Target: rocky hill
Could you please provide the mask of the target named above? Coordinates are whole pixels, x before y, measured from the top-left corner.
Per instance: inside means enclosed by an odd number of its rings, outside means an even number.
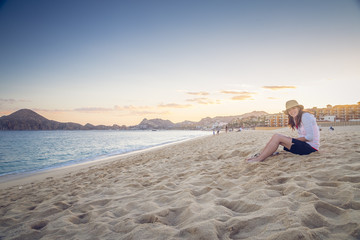
[[[173,129],[175,128],[175,124],[168,120],[157,119],[153,119],[149,120],[145,118],[141,123],[136,126],[137,129]]]
[[[211,129],[215,125],[220,124],[218,123],[226,124],[230,123],[237,119],[259,118],[268,114],[263,111],[252,111],[254,112],[246,113],[241,115],[229,116],[219,116],[212,118],[209,117],[201,119],[199,122],[187,121],[182,122],[178,123],[174,123],[168,120],[156,119],[151,119],[149,120],[145,118],[141,123],[135,126],[129,127],[132,129],[150,130],[151,129]]]
[[[209,117],[201,119],[199,122],[195,123],[194,123],[197,127],[198,128],[211,128],[211,127],[220,123],[227,124],[233,122],[234,120],[256,118],[262,117],[267,115],[269,114],[263,111],[252,111],[254,112],[246,113],[241,115],[227,116],[219,116],[212,118]]]
[[[81,124],[69,122],[65,123],[50,120],[29,109],[22,109],[7,116],[0,117],[0,130],[99,130],[116,129],[120,129],[120,127],[116,125],[111,126],[96,126],[89,124],[82,126]]]
[[[182,129],[211,129],[213,126],[218,124],[225,125],[239,119],[257,118],[268,114],[262,111],[256,111],[242,115],[230,116],[220,116],[212,118],[208,117],[202,119],[198,122],[186,121],[178,123],[174,123],[168,120],[158,119],[144,119],[137,125],[129,127],[116,125],[110,126],[101,125],[95,126],[91,124],[81,125],[81,124],[69,122],[65,123],[50,120],[29,109],[21,109],[21,110],[0,118],[0,130],[119,130],[132,129],[137,130]]]

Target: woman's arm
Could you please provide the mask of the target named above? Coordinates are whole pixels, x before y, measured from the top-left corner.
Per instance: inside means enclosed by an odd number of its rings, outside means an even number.
[[[308,141],[312,141],[314,136],[313,128],[312,126],[314,121],[316,121],[313,116],[309,113],[304,113],[302,119],[302,124],[305,130],[305,136],[298,139],[299,140],[307,142]]]
[[[310,141],[308,140],[304,137],[300,137],[295,139],[305,142]]]

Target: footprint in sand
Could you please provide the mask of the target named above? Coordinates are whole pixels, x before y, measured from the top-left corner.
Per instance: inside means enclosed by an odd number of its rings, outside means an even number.
[[[257,217],[250,219],[243,219],[245,220],[237,219],[233,219],[229,220],[228,225],[231,226],[227,228],[230,233],[230,239],[252,239],[255,233],[261,232],[265,230],[267,225],[268,224],[272,222],[275,218],[275,215],[274,217],[270,216],[263,216],[261,217]]]
[[[53,208],[50,208],[46,210],[41,212],[39,215],[41,218],[47,217],[53,215],[62,211],[61,209],[60,211],[60,209],[56,207],[51,207]]]
[[[33,211],[35,209],[36,209],[37,206],[31,206],[27,208],[28,210]]]
[[[315,204],[315,208],[317,212],[325,217],[330,218],[336,218],[343,214],[345,214],[345,211],[333,205],[329,204],[325,202],[318,202]]]
[[[53,204],[54,205],[60,209],[63,210],[69,209],[68,208],[72,206],[64,202],[58,202]]]
[[[191,193],[196,197],[198,197],[211,191],[212,190],[214,189],[210,187],[205,187],[199,190],[192,190]]]
[[[150,223],[154,223],[159,221],[159,218],[154,214],[148,214],[141,216],[138,220],[137,222],[141,224]]]
[[[40,230],[45,227],[48,223],[48,222],[47,220],[43,220],[41,221],[36,222],[32,224],[31,223],[31,228],[35,230]]]
[[[278,185],[286,183],[289,179],[288,177],[280,177],[276,178],[268,182],[270,185]]]
[[[77,216],[73,216],[69,218],[69,221],[74,224],[78,225],[79,224],[85,224],[89,222],[91,217],[92,216],[88,213],[85,213]]]
[[[312,213],[308,213],[301,217],[301,221],[303,225],[311,229],[326,227],[330,225],[326,220],[325,217],[321,215],[317,212],[310,212]]]
[[[249,204],[243,201],[237,200],[233,201],[229,201],[225,199],[224,199],[217,201],[217,204],[225,207],[235,212],[240,213],[247,213],[254,212],[260,209],[261,207],[261,206],[254,204]]]

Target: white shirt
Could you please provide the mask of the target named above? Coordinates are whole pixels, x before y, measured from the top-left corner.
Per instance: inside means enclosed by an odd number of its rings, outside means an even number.
[[[314,149],[319,150],[320,144],[320,133],[318,125],[317,125],[315,117],[311,114],[309,113],[303,113],[302,116],[301,123],[298,129],[297,130],[300,138],[301,137],[305,137],[305,140],[306,138],[308,144],[311,145]]]

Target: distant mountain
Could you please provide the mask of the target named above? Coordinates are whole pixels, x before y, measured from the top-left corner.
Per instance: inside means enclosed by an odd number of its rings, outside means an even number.
[[[219,123],[230,123],[235,120],[237,119],[256,118],[267,115],[269,114],[263,111],[252,111],[254,112],[246,113],[241,115],[229,116],[219,116],[212,118],[209,117],[201,119],[197,124],[200,126],[207,127],[212,127],[214,124]]]
[[[149,119],[145,119],[147,118],[143,119],[141,123],[136,126],[136,128],[141,129],[171,129],[175,128],[176,125],[169,120],[155,119],[147,120]]]
[[[227,124],[237,119],[258,118],[269,114],[263,111],[253,111],[253,112],[240,115],[232,116],[220,116],[212,118],[209,117],[201,119],[199,122],[187,121],[182,122],[178,123],[173,123],[169,120],[155,119],[151,119],[149,120],[145,118],[138,125],[130,127],[132,129],[141,129],[143,130],[158,129],[211,129],[215,125],[221,123]]]
[[[220,116],[212,118],[208,117],[202,119],[198,122],[186,121],[178,123],[174,123],[168,120],[158,119],[144,119],[137,125],[129,127],[116,125],[110,126],[101,125],[95,126],[88,123],[84,126],[80,124],[70,122],[64,123],[50,120],[29,109],[21,109],[7,116],[0,117],[0,130],[118,130],[133,129],[137,130],[170,129],[211,129],[214,125],[221,124],[219,125],[227,124],[239,119],[258,118],[268,114],[262,111],[256,111],[240,115],[232,116]]]
[[[263,111],[252,111],[254,112],[246,113],[239,116],[242,118],[246,118],[257,117],[261,117],[267,115],[268,115],[268,113]]]
[[[115,129],[119,129],[122,127],[115,125],[111,126],[96,126],[89,124],[82,126],[81,124],[69,122],[65,123],[50,120],[29,109],[21,109],[7,116],[0,117],[0,130],[100,130]]]
[[[197,124],[199,123],[195,122],[186,120],[187,121],[185,121],[178,123],[175,124],[175,128],[178,129],[196,129],[198,125]]]

